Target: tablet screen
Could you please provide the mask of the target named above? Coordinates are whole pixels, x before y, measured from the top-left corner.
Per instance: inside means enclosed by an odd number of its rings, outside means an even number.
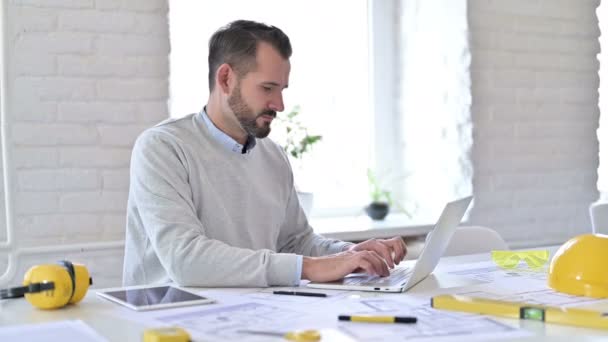
[[[213,302],[213,300],[207,298],[172,286],[159,286],[157,287],[150,287],[127,289],[121,289],[99,292],[98,294],[108,299],[115,301],[133,308],[137,310],[146,309],[177,306],[208,303]]]

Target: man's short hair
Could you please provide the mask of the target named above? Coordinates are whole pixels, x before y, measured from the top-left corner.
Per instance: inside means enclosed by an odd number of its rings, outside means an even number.
[[[283,31],[276,27],[253,21],[245,20],[238,20],[232,22],[216,31],[209,40],[209,55],[208,59],[209,67],[209,90],[213,91],[215,83],[215,75],[219,66],[225,63],[229,64],[237,73],[241,77],[256,67],[256,58],[257,46],[259,42],[266,42],[275,48],[284,59],[289,59],[292,53],[292,50],[289,38]]]

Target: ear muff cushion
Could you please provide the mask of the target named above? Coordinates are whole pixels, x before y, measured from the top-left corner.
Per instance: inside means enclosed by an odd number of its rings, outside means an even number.
[[[73,264],[73,268],[75,276],[74,278],[75,284],[74,292],[70,303],[74,304],[82,300],[86,294],[88,289],[91,282],[90,276],[88,270],[84,265],[80,264]]]
[[[70,303],[74,293],[76,284],[75,277],[75,273],[74,268],[72,262],[71,262],[67,260],[61,260],[57,263],[65,267],[66,271],[67,270],[71,280],[72,284],[72,293],[70,297]]]
[[[30,268],[26,273],[24,277],[23,285],[27,286],[33,283],[45,283],[52,282],[56,285],[53,290],[44,291],[37,293],[29,293],[25,294],[26,300],[36,307],[43,309],[53,309],[61,307],[67,304],[72,296],[73,292],[73,288],[71,276],[65,267],[61,265],[50,264],[48,265],[40,265]]]

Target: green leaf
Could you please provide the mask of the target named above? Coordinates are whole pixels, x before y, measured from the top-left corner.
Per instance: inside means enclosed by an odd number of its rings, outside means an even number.
[[[293,107],[291,111],[284,117],[280,115],[277,118],[279,123],[285,127],[286,136],[285,140],[281,145],[286,153],[297,159],[301,159],[305,153],[309,152],[314,144],[318,143],[322,139],[322,135],[313,135],[309,134],[307,128],[296,118],[300,113],[300,105]]]

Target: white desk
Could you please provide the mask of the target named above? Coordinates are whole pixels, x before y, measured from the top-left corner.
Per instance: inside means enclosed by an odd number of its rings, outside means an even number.
[[[94,291],[89,291],[84,301],[77,305],[66,307],[60,310],[50,311],[39,310],[32,307],[24,299],[0,301],[0,326],[54,321],[70,319],[81,319],[102,335],[112,341],[140,341],[145,325],[125,320],[115,314],[126,309],[97,297]],[[510,325],[520,326],[533,332],[534,336],[519,339],[516,341],[553,341],[557,340],[596,341],[608,341],[608,331],[577,328],[567,326],[551,325],[534,322],[503,319],[502,321]],[[474,255],[444,258],[435,273],[406,293],[417,295],[433,292],[443,288],[468,286],[475,285],[472,280],[455,279],[453,275],[446,274],[441,270],[451,265],[488,260],[489,254]]]

